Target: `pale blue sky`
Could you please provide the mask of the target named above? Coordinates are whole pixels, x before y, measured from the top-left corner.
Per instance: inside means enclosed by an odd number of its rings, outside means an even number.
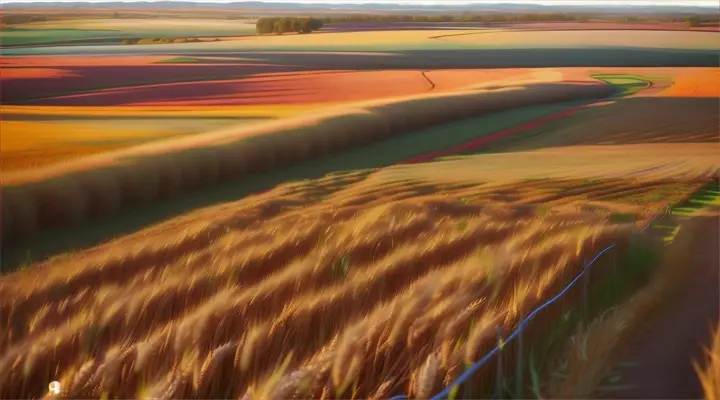
[[[405,5],[418,4],[428,5],[449,4],[455,4],[459,5],[472,3],[476,4],[487,3],[512,3],[554,5],[640,5],[644,6],[663,5],[700,6],[707,7],[718,8],[718,0],[534,0],[445,0],[337,0],[269,0],[273,2],[291,3],[355,4],[370,3],[405,4]],[[119,1],[117,0],[61,0],[57,1],[39,0],[1,0],[5,3],[18,2],[32,2],[36,1],[51,2],[66,2],[83,1],[92,2]],[[194,0],[194,2],[201,3],[214,3],[241,2],[244,0]],[[156,0],[160,2],[163,0]]]

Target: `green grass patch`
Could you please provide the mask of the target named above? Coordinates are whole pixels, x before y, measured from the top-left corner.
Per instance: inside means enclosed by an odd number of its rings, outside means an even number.
[[[201,60],[191,57],[173,57],[175,58],[164,59],[166,60],[157,61],[156,64],[178,64],[197,63]]]
[[[703,209],[710,207],[715,207],[720,206],[720,184],[717,182],[712,182],[702,188],[685,201],[673,207],[672,212],[673,215],[690,216]]]
[[[633,95],[650,86],[651,82],[649,78],[637,75],[619,74],[592,74],[591,77],[605,82],[618,90],[617,96],[623,97]]]

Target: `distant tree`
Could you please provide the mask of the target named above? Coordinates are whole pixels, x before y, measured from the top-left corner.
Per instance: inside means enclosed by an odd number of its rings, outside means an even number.
[[[309,30],[307,30],[307,19],[295,18],[291,21],[292,30],[293,32],[304,33],[309,33]]]
[[[276,19],[274,18],[259,17],[256,23],[256,30],[257,34],[261,35],[262,34],[273,33]]]
[[[698,16],[691,16],[686,19],[686,24],[690,27],[698,27],[702,26],[702,19]]]
[[[288,18],[284,17],[277,20],[274,25],[273,32],[274,33],[281,35],[287,32],[292,32],[293,30],[293,21]]]
[[[313,31],[321,29],[324,25],[323,21],[319,19],[311,18],[308,21],[308,25],[311,31]]]

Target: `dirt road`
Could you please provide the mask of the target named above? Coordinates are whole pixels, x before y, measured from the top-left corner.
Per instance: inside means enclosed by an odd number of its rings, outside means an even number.
[[[717,209],[687,220],[672,246],[679,245],[667,256],[675,260],[677,267],[687,269],[687,279],[678,283],[681,287],[678,294],[670,298],[663,308],[638,334],[629,345],[628,353],[620,362],[638,363],[633,367],[624,369],[622,376],[623,389],[602,397],[620,399],[699,399],[703,397],[702,389],[691,363],[702,358],[703,352],[702,347],[710,342],[710,327],[717,323],[720,312],[720,259],[719,241],[720,219]]]

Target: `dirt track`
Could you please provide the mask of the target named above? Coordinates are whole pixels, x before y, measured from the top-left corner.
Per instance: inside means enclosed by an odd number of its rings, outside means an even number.
[[[678,295],[668,299],[668,304],[636,337],[630,345],[628,354],[621,361],[638,362],[637,366],[627,369],[622,377],[622,383],[629,386],[605,398],[630,399],[697,399],[703,397],[701,386],[692,365],[692,360],[702,360],[702,347],[710,342],[710,327],[717,323],[720,312],[720,263],[718,249],[720,222],[720,216],[717,209],[714,213],[697,217],[687,222],[674,244],[680,247],[671,250],[670,260],[677,260],[677,267],[687,269],[687,280],[681,283],[682,287]]]

